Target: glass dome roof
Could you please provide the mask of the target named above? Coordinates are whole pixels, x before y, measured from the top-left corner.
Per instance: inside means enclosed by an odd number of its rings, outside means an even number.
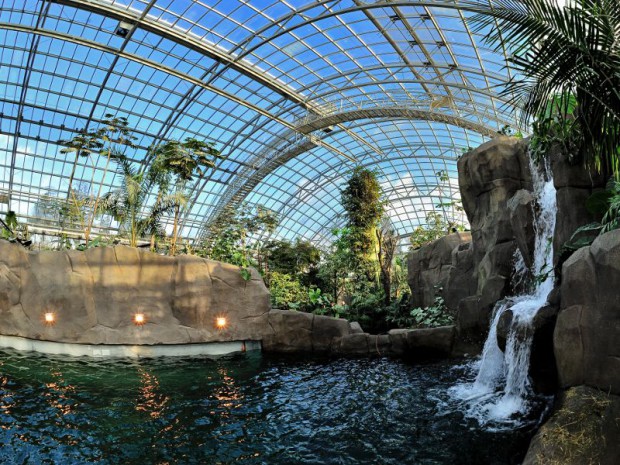
[[[462,152],[487,140],[505,126],[518,127],[498,88],[511,77],[503,56],[484,46],[481,34],[473,34],[465,20],[481,0],[412,0],[408,1],[316,0],[3,0],[0,18],[0,211],[13,210],[32,225],[46,225],[41,200],[65,195],[75,159],[59,153],[58,140],[70,138],[78,128],[97,128],[106,113],[127,117],[138,138],[134,161],[142,162],[148,147],[164,140],[191,137],[214,141],[225,157],[195,188],[183,222],[182,236],[192,239],[202,237],[225,207],[243,202],[263,205],[279,213],[282,223],[273,235],[289,239],[299,236],[323,245],[331,240],[331,230],[344,224],[339,190],[357,163],[376,170],[389,206],[388,211],[398,234],[405,239],[439,203],[459,199],[456,160]],[[104,182],[104,192],[121,182],[112,171],[103,178],[105,160],[78,159],[75,182],[90,185],[92,179]],[[449,216],[464,221],[462,213],[450,207]]]

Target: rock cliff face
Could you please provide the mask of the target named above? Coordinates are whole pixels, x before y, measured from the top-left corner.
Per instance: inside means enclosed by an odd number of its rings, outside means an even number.
[[[578,227],[600,220],[586,209],[586,201],[594,191],[604,189],[607,180],[599,174],[585,170],[582,164],[570,164],[566,156],[558,149],[554,147],[549,155],[553,176],[554,186],[556,190],[557,207],[556,226],[553,240],[554,260],[554,265],[558,263],[560,250],[563,244],[568,240]]]
[[[491,310],[496,302],[513,291],[512,276],[515,250],[519,247],[527,264],[532,262],[534,234],[532,224],[534,202],[526,141],[507,137],[498,137],[463,156],[458,163],[460,189],[463,205],[471,226],[471,242],[467,244],[468,238],[464,235],[450,235],[411,253],[409,257],[409,283],[412,290],[414,306],[432,306],[436,284],[443,288],[441,292],[448,308],[457,312],[457,324],[461,339],[480,344],[486,338]]]
[[[511,276],[513,268],[513,259],[518,243],[513,224],[527,224],[528,218],[520,218],[520,214],[528,215],[528,208],[522,208],[529,201],[523,190],[532,191],[532,179],[530,171],[526,140],[504,137],[499,137],[484,144],[463,156],[458,162],[459,184],[464,208],[471,226],[474,273],[477,284],[477,289],[474,295],[462,301],[459,310],[459,330],[483,337],[487,330],[490,313],[496,302],[507,295],[511,290]],[[519,241],[525,245],[531,244],[532,239],[524,235],[527,231],[519,231]]]
[[[412,307],[425,307],[432,306],[437,296],[443,297],[446,306],[452,311],[456,311],[459,301],[475,293],[476,289],[475,275],[473,277],[473,259],[470,233],[454,233],[441,238],[426,246],[411,252],[408,257],[408,283],[412,293]]]
[[[250,281],[243,281],[238,267],[190,256],[167,257],[122,246],[90,249],[86,251],[61,251],[29,252],[19,246],[0,240],[0,334],[35,339],[94,344],[167,344],[261,339],[268,327],[269,293],[259,275],[254,270]],[[132,319],[135,313],[143,313],[147,320],[143,326],[136,326]],[[228,324],[222,331],[216,328],[215,321],[218,316],[226,316]],[[47,325],[42,318],[46,312],[54,312],[56,319],[55,325]]]
[[[299,312],[272,310],[269,314],[269,324],[273,331],[263,339],[263,350],[267,352],[310,352],[322,354],[349,355],[391,355],[416,360],[425,360],[451,356],[455,337],[455,326],[448,326],[426,329],[402,329],[392,330],[386,335],[374,335],[363,333],[358,323],[350,323],[345,320]]]
[[[564,387],[585,384],[618,395],[620,390],[620,230],[615,230],[598,237],[591,246],[579,249],[564,263],[562,276],[560,310],[554,333],[554,350],[557,363],[560,384]]]

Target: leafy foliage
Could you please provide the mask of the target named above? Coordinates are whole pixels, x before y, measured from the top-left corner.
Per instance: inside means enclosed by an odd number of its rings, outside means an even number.
[[[471,18],[475,32],[486,32],[486,40],[500,50],[507,48],[511,54],[510,63],[517,71],[516,75],[501,93],[517,108],[522,108],[522,117],[525,123],[531,118],[545,115],[549,101],[554,100],[563,115],[568,115],[570,106],[576,101],[574,119],[562,122],[575,137],[579,151],[587,166],[593,166],[609,174],[618,172],[618,143],[620,135],[620,3],[616,0],[574,0],[563,6],[550,0],[476,0],[480,13]]]
[[[251,271],[247,268],[240,267],[240,274],[243,280],[246,281],[246,282],[251,280],[252,278]]]
[[[117,170],[122,180],[119,188],[104,194],[101,200],[101,211],[110,214],[119,224],[119,233],[128,235],[130,246],[136,247],[139,239],[148,235],[156,237],[165,237],[165,232],[161,224],[161,218],[176,206],[176,199],[165,194],[166,172],[160,164],[153,164],[144,172],[139,171],[123,154],[112,155],[112,160],[117,166]],[[156,188],[160,190],[154,203],[147,208],[147,202],[150,192]],[[142,212],[146,210],[146,215]]]
[[[106,114],[100,127],[95,130],[82,129],[70,140],[58,141],[64,147],[60,150],[61,154],[75,153],[76,157],[70,177],[67,199],[72,206],[68,207],[70,212],[72,209],[74,213],[81,212],[85,215],[79,217],[87,246],[95,218],[100,210],[99,205],[103,184],[107,174],[111,157],[121,155],[126,147],[134,148],[133,142],[136,138],[132,134],[126,117],[118,117],[112,114]],[[90,157],[95,153],[106,158],[104,170],[94,199],[89,196],[86,202],[75,194],[72,185],[79,157]],[[91,191],[93,186],[96,169],[96,163],[92,160],[92,168]]]
[[[201,141],[194,138],[187,138],[183,142],[176,140],[167,141],[160,145],[152,148],[150,157],[154,157],[153,165],[167,174],[167,185],[169,190],[168,199],[173,205],[173,228],[169,253],[175,256],[179,231],[179,225],[190,195],[195,187],[194,176],[204,176],[206,168],[214,168],[215,160],[223,157],[212,142]]]
[[[29,240],[29,234],[27,224],[19,222],[16,213],[13,211],[8,211],[5,215],[5,219],[0,221],[0,237],[13,242],[17,242],[25,246],[28,246],[32,243]]]
[[[304,286],[294,277],[288,274],[275,271],[271,273],[269,290],[270,290],[272,305],[276,308],[289,308],[291,304],[296,304],[298,309],[300,305],[308,303],[308,289]]]
[[[385,217],[382,220],[381,225],[376,231],[379,246],[378,253],[378,261],[380,269],[380,281],[383,289],[384,297],[384,304],[389,305],[391,300],[392,288],[392,274],[394,258],[399,239],[394,228],[393,228],[389,218]]]
[[[579,127],[575,125],[575,119],[573,115],[576,108],[576,101],[573,95],[569,97],[567,106],[559,99],[553,96],[547,104],[544,114],[539,114],[533,124],[533,134],[530,143],[530,153],[534,160],[539,162],[545,158],[555,147],[559,147],[562,152],[567,155],[569,162],[576,163],[578,158],[580,140],[581,136]]]
[[[444,220],[444,216],[436,211],[428,212],[426,219],[426,226],[424,227],[420,226],[416,228],[410,237],[411,249],[417,249],[434,241],[444,236],[450,232],[450,224]]]
[[[448,313],[442,297],[437,296],[432,306],[423,308],[419,307],[412,309],[410,314],[416,327],[436,327],[454,324],[454,317]]]
[[[341,194],[341,200],[347,216],[347,227],[349,231],[349,245],[355,265],[361,272],[366,274],[368,280],[372,280],[376,274],[376,251],[377,247],[375,229],[378,225],[384,212],[384,205],[381,199],[381,188],[375,172],[362,167],[356,167]]]
[[[200,246],[197,250],[198,255],[225,262],[242,267],[259,266],[261,247],[260,241],[256,241],[252,244],[248,242],[250,237],[273,231],[278,223],[277,215],[273,211],[261,206],[251,207],[245,204],[239,209],[226,209],[211,228],[211,234]]]
[[[263,246],[263,250],[267,258],[270,270],[294,275],[301,273],[305,273],[317,267],[320,261],[320,250],[308,241],[305,241],[298,238],[293,242],[283,240],[269,241]]]

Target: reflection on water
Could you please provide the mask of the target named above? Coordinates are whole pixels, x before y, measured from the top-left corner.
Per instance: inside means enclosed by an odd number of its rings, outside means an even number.
[[[165,395],[159,392],[159,382],[156,376],[141,368],[138,368],[138,371],[141,385],[139,391],[140,395],[137,399],[135,409],[139,412],[145,412],[149,415],[151,419],[156,419],[161,418],[169,398]]]
[[[450,406],[446,391],[461,374],[449,364],[414,366],[387,359],[363,360],[308,360],[267,358],[255,353],[213,360],[207,358],[109,361],[86,359],[66,359],[8,351],[0,353],[0,463],[105,464],[340,464],[370,463],[391,464],[519,464],[531,431],[496,433],[483,431]]]

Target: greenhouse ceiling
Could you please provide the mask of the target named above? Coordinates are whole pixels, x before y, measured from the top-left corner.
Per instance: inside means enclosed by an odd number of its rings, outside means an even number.
[[[504,57],[485,46],[482,35],[473,33],[466,20],[480,1],[436,0],[387,1],[223,0],[3,0],[0,15],[0,213],[13,210],[33,227],[51,225],[43,205],[50,199],[67,197],[68,179],[75,168],[74,187],[102,180],[104,192],[118,186],[120,177],[112,171],[104,177],[104,160],[95,157],[78,159],[60,153],[59,140],[70,139],[78,128],[96,128],[107,113],[127,117],[139,140],[131,159],[141,163],[148,147],[164,140],[194,137],[214,142],[225,157],[196,184],[183,224],[182,235],[191,239],[208,234],[208,227],[227,206],[261,205],[277,212],[282,220],[274,236],[291,239],[300,236],[323,245],[331,240],[331,230],[344,224],[339,192],[353,167],[360,164],[378,172],[392,222],[401,238],[409,235],[440,204],[459,199],[456,160],[463,152],[491,138],[506,125],[516,128],[515,118],[498,91],[511,74]],[[445,214],[464,222],[463,213],[451,206]]]

